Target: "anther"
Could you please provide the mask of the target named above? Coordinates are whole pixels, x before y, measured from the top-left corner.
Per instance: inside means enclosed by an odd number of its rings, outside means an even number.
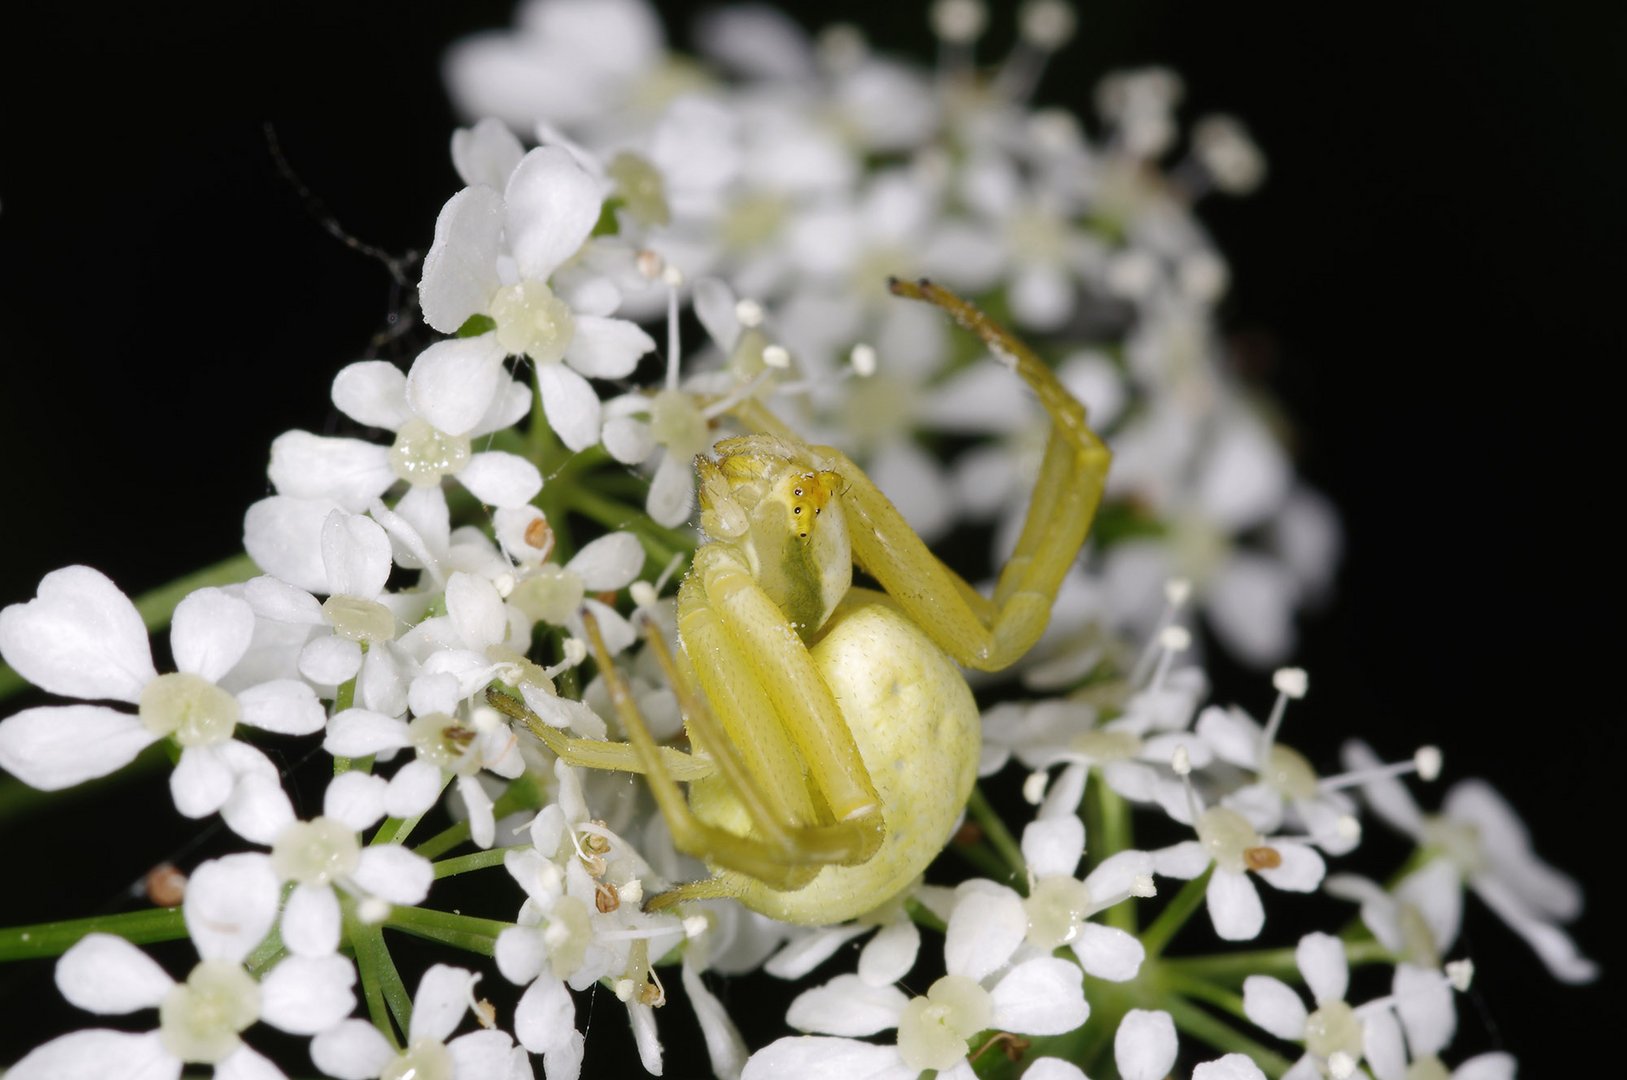
[[[1327,1063],[1329,1074],[1334,1080],[1345,1080],[1355,1073],[1356,1062],[1350,1054],[1342,1050],[1333,1052],[1329,1057]]]
[[[686,939],[693,939],[706,932],[710,925],[709,921],[705,916],[695,915],[685,918],[682,923]]]
[[[631,1001],[636,989],[634,982],[628,978],[622,978],[615,981],[614,986],[614,991],[617,998],[624,1003]]]
[[[683,273],[676,267],[667,263],[660,272],[661,281],[670,286],[676,288],[682,285],[685,279]]]
[[[631,904],[637,904],[642,901],[644,893],[641,880],[635,878],[617,887],[617,894],[621,902]]]
[[[1152,876],[1147,874],[1139,874],[1134,877],[1130,889],[1130,895],[1139,898],[1150,898],[1157,896],[1157,890],[1155,882]]]
[[[646,249],[638,252],[635,261],[636,268],[643,277],[652,280],[660,278],[665,268],[665,261],[662,256],[653,250]]]
[[[601,881],[595,883],[595,909],[602,914],[607,914],[615,911],[620,907],[621,901],[617,889],[611,885]]]
[[[862,378],[867,378],[876,372],[878,365],[877,353],[873,346],[862,342],[853,346],[849,356],[849,362],[855,374]]]
[[[1472,960],[1464,959],[1447,963],[1444,969],[1448,980],[1457,992],[1466,992],[1472,982],[1474,971],[1474,966]]]
[[[932,30],[935,36],[949,44],[963,45],[972,43],[983,34],[987,24],[987,7],[978,0],[939,0],[931,7],[930,18]]]
[[[1177,775],[1184,778],[1189,776],[1192,769],[1189,752],[1183,743],[1177,746],[1172,754],[1171,761],[1171,767]]]
[[[755,328],[761,325],[765,316],[764,309],[758,301],[751,299],[740,299],[735,306],[735,317],[742,327],[749,329]]]
[[[1077,18],[1071,6],[1063,0],[1033,0],[1024,5],[1019,15],[1019,31],[1024,41],[1044,51],[1052,52],[1062,47],[1072,38],[1077,24]]]
[[[762,360],[766,366],[780,370],[788,369],[790,365],[790,354],[782,345],[772,344],[765,347],[762,352]]]
[[[651,606],[657,602],[658,596],[654,586],[649,582],[641,580],[633,582],[629,588],[629,594],[636,607],[643,608]]]
[[[1022,787],[1023,798],[1030,805],[1037,806],[1042,803],[1049,783],[1049,773],[1043,769],[1032,772],[1025,780]]]
[[[1177,577],[1166,581],[1164,587],[1164,593],[1166,601],[1171,607],[1177,609],[1184,605],[1190,597],[1192,589],[1192,585],[1189,579]]]
[[[1245,849],[1243,853],[1244,864],[1250,870],[1256,871],[1279,868],[1282,863],[1282,856],[1278,850],[1269,846],[1253,846]]]
[[[1308,674],[1301,668],[1282,668],[1273,673],[1273,686],[1279,692],[1261,737],[1258,753],[1259,768],[1262,772],[1266,767],[1289,699],[1300,700],[1308,690]]]
[[[1443,756],[1441,751],[1438,747],[1425,745],[1415,752],[1413,761],[1420,778],[1426,781],[1434,781],[1439,777],[1443,763]]]
[[[1434,746],[1419,747],[1411,759],[1354,771],[1323,779],[1317,785],[1319,791],[1338,790],[1383,779],[1416,773],[1426,781],[1435,779],[1439,776],[1443,763],[1443,756],[1439,748]]]

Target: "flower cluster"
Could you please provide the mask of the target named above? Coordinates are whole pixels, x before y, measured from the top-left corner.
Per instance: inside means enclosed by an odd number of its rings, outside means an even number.
[[[1058,0],[1022,4],[1013,52],[991,67],[975,58],[989,12],[976,0],[933,4],[941,61],[930,71],[875,51],[850,27],[813,37],[761,6],[722,9],[700,26],[699,60],[669,51],[655,13],[640,0],[529,0],[515,27],[456,44],[446,64],[453,97],[471,121],[450,139],[461,181],[436,220],[416,298],[428,339],[407,367],[365,359],[335,373],[330,402],[350,423],[342,435],[287,431],[270,446],[271,495],[246,510],[242,559],[167,610],[174,671],[159,672],[139,607],[101,572],[79,565],[45,575],[34,598],[0,610],[0,656],[27,681],[62,700],[0,720],[0,768],[47,792],[168,758],[175,810],[230,829],[236,851],[196,865],[160,936],[191,938],[201,961],[179,982],[129,941],[122,915],[62,948],[55,981],[70,1003],[103,1016],[157,1009],[157,1031],[86,1030],[51,1039],[6,1075],[281,1075],[252,1045],[259,1022],[303,1039],[325,1076],[577,1077],[589,1052],[576,997],[599,986],[620,1001],[645,1069],[661,1075],[668,981],[682,986],[718,1077],[970,1077],[1007,1058],[1050,1080],[1111,1060],[1124,1078],[1199,1077],[1444,1076],[1469,965],[1456,948],[1465,889],[1489,906],[1566,982],[1596,973],[1561,927],[1581,909],[1577,886],[1538,858],[1515,814],[1481,781],[1457,783],[1434,816],[1420,809],[1400,777],[1437,778],[1443,754],[1429,746],[1392,765],[1352,742],[1343,773],[1325,776],[1281,737],[1290,703],[1308,696],[1306,672],[1277,667],[1268,719],[1214,703],[1193,648],[1197,617],[1237,659],[1268,670],[1292,652],[1295,614],[1326,592],[1338,556],[1339,526],[1326,501],[1297,478],[1259,397],[1226,367],[1215,314],[1229,271],[1193,213],[1202,197],[1250,191],[1264,161],[1237,120],[1209,116],[1181,137],[1173,72],[1128,70],[1100,86],[1100,134],[1030,100],[1047,62],[1072,36],[1073,12]],[[729,900],[749,890],[718,868],[750,864],[791,893],[808,883],[827,793],[776,764],[810,755],[793,715],[785,751],[752,747],[709,715],[707,697],[752,716],[786,710],[758,684],[777,656],[720,657],[689,568],[696,551],[759,527],[729,492],[711,448],[730,434],[803,441],[849,452],[916,533],[929,541],[967,523],[992,525],[995,563],[1030,559],[1030,499],[1058,492],[1040,411],[993,337],[994,364],[934,310],[888,296],[889,276],[933,280],[970,297],[1034,345],[1115,453],[1092,543],[1062,576],[1048,631],[1006,682],[980,681],[983,778],[1021,766],[1027,818],[1015,829],[976,788],[958,831],[925,840],[959,854],[836,925],[791,925]],[[1360,904],[1349,933],[1303,935],[1289,965],[1276,952],[1177,957],[1167,947],[1200,905],[1226,942],[1261,938],[1268,917],[1258,884]],[[806,978],[867,934],[855,968],[802,991],[784,1019],[798,1033],[750,1048],[704,975]],[[1418,856],[1387,885],[1327,866],[1359,849],[1364,807],[1417,842]],[[496,960],[487,975],[436,962],[409,997],[381,931],[387,927]],[[259,734],[305,740],[332,760],[320,806],[301,806]],[[477,919],[434,905],[439,880],[480,871],[510,885],[509,919]],[[1393,968],[1389,996],[1347,1004],[1351,964]],[[508,1019],[475,992],[493,973],[516,988]],[[1451,1075],[1512,1076],[1512,1058],[1483,1054]],[[788,867],[766,854],[775,832],[811,836]],[[776,595],[779,634],[805,655],[788,596]],[[777,573],[754,555],[716,578]],[[625,773],[650,773],[654,803],[630,793]],[[414,832],[436,814],[452,823],[427,841]],[[718,867],[687,856],[706,835]]]

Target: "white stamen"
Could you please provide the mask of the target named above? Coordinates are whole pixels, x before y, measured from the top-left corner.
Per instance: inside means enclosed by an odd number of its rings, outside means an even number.
[[[1333,1052],[1329,1057],[1327,1063],[1329,1074],[1334,1080],[1347,1080],[1355,1071],[1356,1063],[1350,1054],[1342,1050]]]
[[[1163,633],[1174,621],[1181,607],[1189,596],[1192,587],[1189,580],[1182,578],[1171,578],[1164,583],[1165,606],[1131,673],[1130,681],[1132,686],[1141,686],[1151,672],[1155,661],[1159,657],[1158,648],[1162,643]]]
[[[1061,0],[1033,0],[1024,5],[1019,15],[1019,31],[1024,41],[1044,51],[1053,52],[1067,43],[1072,37],[1077,25],[1077,18],[1071,5]]]
[[[649,582],[640,580],[633,582],[629,588],[629,594],[636,607],[645,608],[653,605],[658,599],[658,594],[654,586]]]
[[[755,328],[761,325],[765,316],[764,309],[758,301],[749,298],[739,300],[735,306],[735,317],[742,327],[749,329]]]
[[[1191,595],[1192,585],[1189,579],[1177,577],[1166,581],[1164,587],[1164,594],[1167,602],[1171,608],[1178,609],[1185,604]]]
[[[771,368],[781,370],[788,369],[790,365],[790,354],[782,345],[772,344],[763,348],[762,359],[765,365]]]
[[[389,917],[391,910],[391,905],[386,901],[379,898],[369,896],[359,901],[356,907],[357,918],[365,925],[377,925],[383,922]]]
[[[661,271],[661,280],[666,284],[674,288],[681,286],[685,280],[683,273],[676,267],[668,264]]]
[[[1443,764],[1443,756],[1441,750],[1437,747],[1427,745],[1419,748],[1415,753],[1413,760],[1419,776],[1426,781],[1434,781],[1439,777]]]
[[[1184,744],[1176,746],[1171,758],[1171,767],[1177,775],[1184,778],[1189,777],[1192,769],[1189,752]]]
[[[1445,965],[1445,972],[1448,980],[1457,992],[1466,992],[1472,982],[1474,971],[1473,961],[1467,959],[1450,962]]]
[[[1130,890],[1131,895],[1140,898],[1151,898],[1157,895],[1156,883],[1151,875],[1141,874],[1133,878]]]
[[[631,1001],[637,988],[630,978],[622,978],[615,981],[614,986],[614,991],[617,998],[624,1003]]]
[[[972,43],[983,34],[987,24],[987,7],[978,0],[938,0],[931,8],[930,19],[933,34],[945,42],[954,45],[964,45]]]
[[[1279,668],[1273,674],[1273,686],[1280,693],[1296,700],[1303,698],[1308,690],[1308,675],[1303,668]]]
[[[1044,770],[1036,770],[1025,779],[1022,789],[1023,798],[1030,805],[1039,806],[1043,800],[1049,783],[1049,773]]]
[[[1157,664],[1152,677],[1148,684],[1148,690],[1161,688],[1177,654],[1189,648],[1191,643],[1191,633],[1184,627],[1178,624],[1171,624],[1163,628],[1158,634],[1156,639],[1161,651],[1158,655]]]
[[[465,995],[471,1009],[477,1017],[483,1013],[482,1002],[474,995],[474,988],[482,977],[481,973],[471,972],[465,987]]]
[[[859,343],[852,348],[849,359],[852,369],[860,378],[867,378],[876,372],[878,365],[878,359],[874,347],[866,343]]]
[[[705,916],[695,915],[684,919],[682,923],[686,939],[693,939],[706,932],[709,926],[709,921]]]
[[[660,277],[665,267],[665,261],[659,254],[651,250],[646,249],[639,252],[635,259],[635,264],[638,271],[642,276],[653,281]]]
[[[680,332],[677,282],[668,279],[667,316],[667,360],[665,389],[675,392],[679,386]]]
[[[1317,790],[1323,792],[1342,789],[1382,779],[1406,775],[1416,772],[1423,775],[1425,766],[1434,766],[1434,775],[1438,775],[1441,762],[1439,749],[1432,747],[1424,747],[1411,759],[1354,771],[1322,779],[1317,783]],[[1427,780],[1433,777],[1424,776]]]
[[[701,411],[702,418],[709,421],[722,415],[741,402],[753,396],[771,377],[771,372],[765,370],[737,388],[729,394],[714,401]]]
[[[1335,832],[1338,837],[1347,841],[1352,841],[1360,838],[1362,831],[1361,823],[1355,816],[1347,814],[1339,817],[1335,824]]]

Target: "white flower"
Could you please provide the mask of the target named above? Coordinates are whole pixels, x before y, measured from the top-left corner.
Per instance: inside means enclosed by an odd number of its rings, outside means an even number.
[[[91,568],[75,565],[42,578],[36,600],[0,611],[0,655],[23,676],[52,693],[136,704],[136,715],[100,705],[48,706],[26,710],[0,722],[0,764],[29,785],[52,791],[116,771],[152,742],[170,736],[183,750],[169,783],[178,811],[192,818],[222,812],[229,826],[263,811],[267,803],[286,803],[276,768],[261,751],[232,737],[240,724],[291,736],[322,731],[327,717],[311,688],[295,680],[275,679],[232,694],[215,684],[245,656],[253,637],[256,617],[247,602],[212,587],[189,594],[174,610],[170,640],[178,672],[158,676],[153,666],[146,630],[133,604],[108,578]]]
[[[1330,934],[1311,933],[1301,939],[1296,949],[1296,961],[1317,1007],[1308,1014],[1297,993],[1281,981],[1268,976],[1249,976],[1244,983],[1244,1009],[1250,1020],[1279,1038],[1304,1044],[1306,1053],[1286,1075],[1297,1080],[1329,1075],[1338,1080],[1351,1076],[1364,1055],[1364,1022],[1355,1009],[1344,1002],[1349,973],[1342,943]]]
[[[1027,919],[1027,944],[1047,955],[1063,945],[1072,950],[1086,974],[1120,983],[1135,978],[1145,954],[1139,939],[1125,931],[1088,921],[1095,914],[1134,896],[1152,896],[1153,857],[1143,851],[1125,850],[1110,854],[1081,881],[1073,876],[1085,848],[1085,828],[1076,814],[1037,819],[1024,828],[1021,843],[1030,883],[1028,894],[1021,902]]]
[[[530,1080],[534,1075],[527,1055],[505,1032],[483,1029],[454,1038],[450,1037],[474,1003],[473,986],[479,977],[466,969],[436,964],[426,971],[415,994],[406,1050],[397,1051],[371,1023],[350,1019],[319,1035],[311,1044],[311,1059],[323,1073],[341,1080],[373,1080],[380,1077],[433,1076],[457,1080]]]
[[[1448,859],[1435,859],[1406,875],[1388,892],[1376,882],[1351,874],[1331,875],[1323,886],[1329,894],[1359,902],[1362,921],[1385,949],[1417,966],[1440,969],[1444,956],[1455,942],[1461,926],[1463,889],[1457,871]]]
[[[1446,794],[1441,813],[1426,816],[1400,781],[1382,777],[1363,785],[1364,796],[1377,815],[1449,864],[1470,889],[1535,950],[1556,978],[1569,983],[1589,982],[1598,975],[1597,964],[1581,955],[1574,942],[1557,924],[1572,920],[1581,912],[1582,890],[1572,878],[1546,863],[1533,851],[1529,833],[1511,806],[1485,781],[1470,779],[1455,784]],[[1361,770],[1376,768],[1380,761],[1366,745],[1355,740],[1344,747],[1345,765]]]
[[[1045,954],[1009,965],[1026,939],[1028,923],[1021,899],[1008,890],[970,889],[959,900],[950,916],[945,945],[946,975],[933,983],[924,996],[909,998],[893,986],[874,987],[855,975],[843,975],[796,998],[786,1018],[793,1027],[843,1036],[835,1039],[785,1038],[755,1053],[745,1066],[742,1080],[762,1080],[783,1075],[911,1077],[925,1069],[966,1071],[967,1039],[988,1028],[1035,1035],[1067,1033],[1084,1023],[1089,1014],[1078,966]],[[897,1043],[881,1047],[852,1041],[853,1037],[873,1034],[897,1027]]]
[[[568,297],[557,295],[547,282],[587,241],[600,215],[604,192],[566,148],[542,146],[521,159],[501,194],[482,184],[463,189],[446,204],[437,223],[435,240],[427,256],[419,294],[428,324],[446,333],[456,333],[472,315],[487,315],[496,329],[469,340],[501,354],[527,355],[535,366],[538,389],[550,424],[567,446],[578,451],[594,443],[600,430],[600,403],[584,376],[618,379],[631,373],[639,357],[655,347],[648,335],[630,321],[607,317],[620,302],[620,293],[607,280],[591,278]]]
[[[261,1021],[294,1035],[313,1035],[333,1027],[354,1008],[354,969],[348,960],[335,955],[286,957],[257,981],[242,963],[270,930],[277,913],[277,889],[269,868],[256,856],[229,856],[199,866],[189,881],[184,908],[187,928],[201,958],[184,983],[177,983],[144,953],[123,939],[105,934],[88,934],[63,955],[56,968],[57,985],[69,1002],[97,1014],[116,1015],[147,1009],[160,1010],[159,1030],[142,1035],[96,1029],[64,1035],[32,1051],[6,1073],[17,1080],[54,1080],[66,1076],[175,1076],[188,1064],[213,1066],[216,1078],[280,1077],[284,1074],[244,1042],[240,1033]]]

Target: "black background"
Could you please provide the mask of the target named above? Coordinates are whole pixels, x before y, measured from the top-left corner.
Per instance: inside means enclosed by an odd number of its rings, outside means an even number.
[[[1471,902],[1464,945],[1480,966],[1474,1003],[1463,1012],[1466,1046],[1507,1046],[1539,1077],[1602,1054],[1619,970],[1609,892],[1620,855],[1620,719],[1616,625],[1620,398],[1608,389],[1622,360],[1624,74],[1627,16],[1483,4],[1392,9],[1117,2],[1086,7],[1080,37],[1050,71],[1040,98],[1085,107],[1092,84],[1112,67],[1167,62],[1186,77],[1187,117],[1222,109],[1245,119],[1272,163],[1267,187],[1249,199],[1203,207],[1235,271],[1224,320],[1245,362],[1280,393],[1297,423],[1302,469],[1341,506],[1349,545],[1335,608],[1309,624],[1300,661],[1311,671],[1311,696],[1291,719],[1290,737],[1328,770],[1344,735],[1359,731],[1392,756],[1429,741],[1446,748],[1447,779],[1486,775],[1524,811],[1543,855],[1584,879],[1593,904],[1574,930],[1585,949],[1611,967],[1587,991],[1556,986],[1511,935]],[[388,273],[327,235],[270,159],[262,124],[273,122],[291,166],[350,233],[395,254],[427,246],[437,210],[458,185],[445,148],[454,120],[438,83],[439,50],[461,33],[508,23],[507,4],[349,3],[63,7],[39,26],[10,23],[0,111],[0,551],[0,604],[27,599],[50,568],[88,561],[135,594],[236,549],[243,508],[265,493],[266,445],[281,430],[332,423],[326,392],[334,371],[361,353],[394,305]],[[116,889],[188,834],[172,814],[87,816],[71,801],[60,817],[78,854],[53,856],[8,825],[3,924],[79,915],[116,906]],[[54,1007],[47,963],[0,969],[0,1061],[76,1023]],[[930,41],[914,5],[807,4],[808,19],[861,21],[880,45],[925,55]],[[753,982],[722,991],[746,1014],[754,1046],[775,1035],[784,997]],[[1265,680],[1222,672],[1221,693],[1259,711],[1269,703]],[[601,1001],[589,1070],[625,1031]],[[681,1076],[687,1018],[676,1008],[662,1017]],[[693,5],[663,5],[679,41]]]

